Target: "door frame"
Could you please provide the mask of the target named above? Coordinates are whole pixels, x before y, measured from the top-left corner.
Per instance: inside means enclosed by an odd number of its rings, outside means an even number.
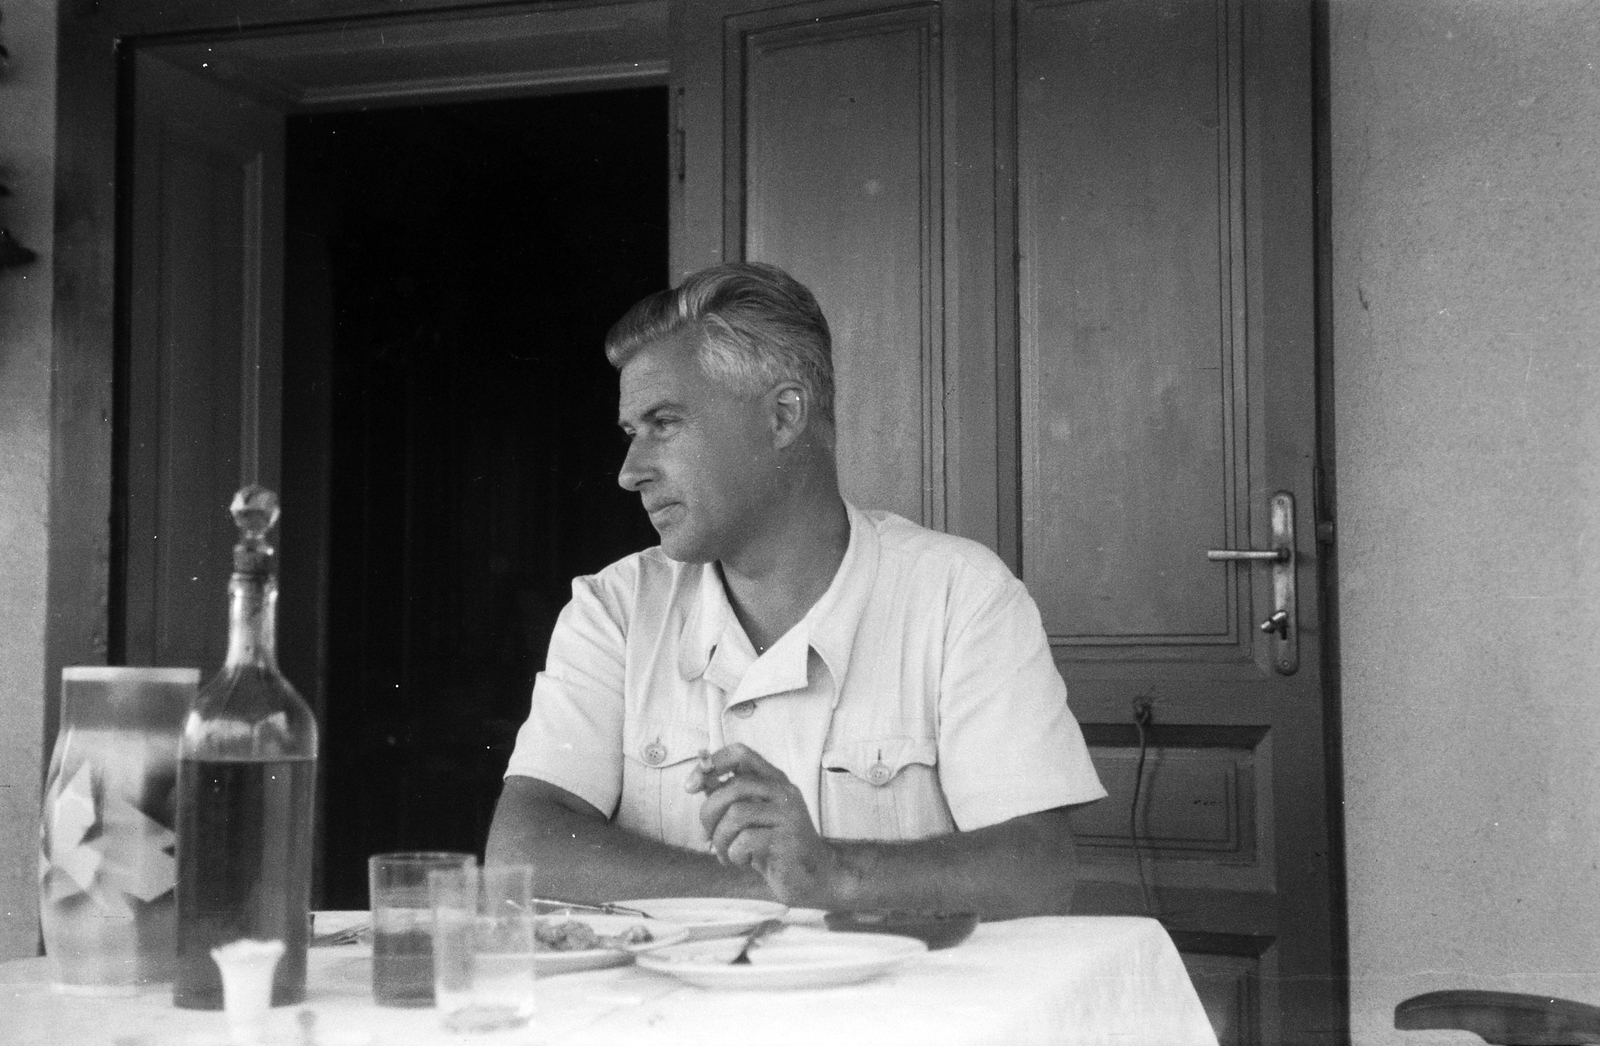
[[[526,0],[489,7],[473,0],[427,0],[398,16],[389,0],[131,1],[112,5],[62,5],[58,29],[55,293],[51,424],[53,461],[49,500],[46,680],[71,664],[120,663],[124,658],[121,614],[127,496],[125,392],[131,267],[129,248],[133,55],[142,50],[155,54],[288,114],[667,84],[667,0]],[[52,746],[59,724],[59,693],[48,685],[44,696],[43,751]],[[399,49],[423,75],[384,79],[382,61]],[[304,678],[303,689],[320,691],[321,679]]]

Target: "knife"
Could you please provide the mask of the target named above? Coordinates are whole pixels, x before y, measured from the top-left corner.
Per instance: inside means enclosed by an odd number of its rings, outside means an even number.
[[[608,902],[597,905],[570,901],[542,898],[534,898],[530,900],[536,910],[542,909],[550,913],[558,911],[581,911],[602,914],[652,918],[649,913],[633,908]]]

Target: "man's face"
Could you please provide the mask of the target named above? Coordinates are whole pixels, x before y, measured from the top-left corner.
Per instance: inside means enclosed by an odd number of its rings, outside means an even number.
[[[704,374],[695,356],[700,334],[691,328],[641,350],[621,369],[619,423],[631,442],[618,478],[622,488],[638,492],[666,553],[678,561],[702,563],[732,558],[760,533],[762,511],[771,507],[775,458],[771,426],[762,411],[763,397],[742,397]]]

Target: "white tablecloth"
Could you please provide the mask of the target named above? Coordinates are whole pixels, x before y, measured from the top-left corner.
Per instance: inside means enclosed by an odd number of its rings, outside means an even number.
[[[628,966],[545,978],[538,982],[539,1013],[528,1027],[509,1032],[457,1037],[440,1030],[436,1011],[384,1009],[370,1002],[370,959],[337,947],[312,949],[307,1003],[272,1011],[272,1030],[293,1044],[298,1010],[309,1006],[330,1043],[346,1032],[370,1035],[374,1046],[480,1043],[484,1046],[679,1046],[784,1046],[897,1046],[957,1046],[1039,1044],[1114,1046],[1215,1046],[1216,1039],[1172,941],[1156,921],[1137,917],[1029,918],[981,925],[955,948],[926,953],[869,982],[828,988],[754,991],[716,991],[687,986],[667,976]],[[51,991],[47,959],[27,959],[0,964],[0,1043],[15,1046],[194,1046],[228,1042],[222,1014],[174,1009],[167,987],[126,998],[76,998]]]

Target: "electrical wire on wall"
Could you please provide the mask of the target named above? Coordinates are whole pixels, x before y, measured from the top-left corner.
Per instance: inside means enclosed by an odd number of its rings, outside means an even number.
[[[1156,916],[1145,871],[1138,827],[1138,814],[1148,747],[1147,729],[1153,718],[1153,706],[1149,698],[1141,697],[1134,701],[1133,719],[1139,743],[1135,782],[1129,816],[1129,834],[1134,853],[1137,872],[1145,914],[1150,917]]]

